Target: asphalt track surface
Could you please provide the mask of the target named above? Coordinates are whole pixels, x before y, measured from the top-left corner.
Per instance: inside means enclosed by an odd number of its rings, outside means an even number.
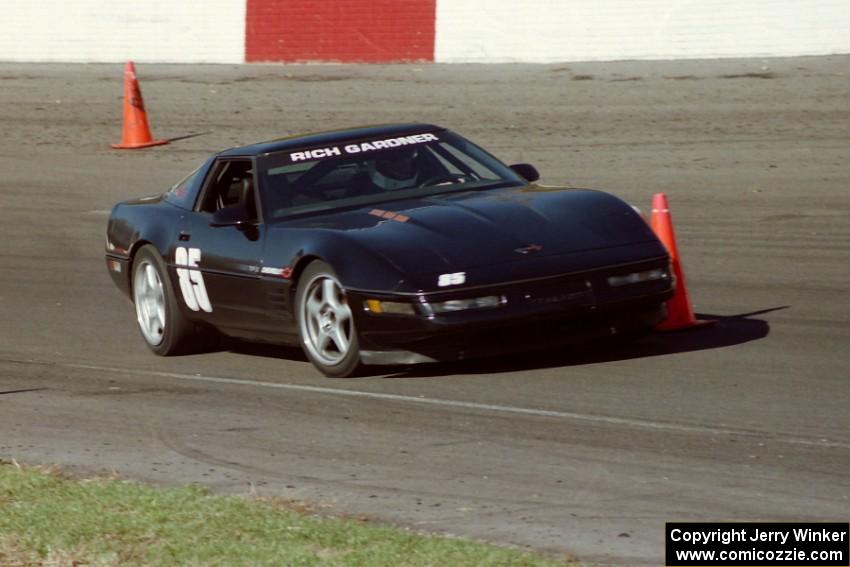
[[[622,565],[661,565],[665,520],[848,520],[850,509],[850,222],[850,56],[818,58],[607,64],[455,66],[137,66],[155,136],[174,138],[198,134],[155,149],[131,152],[108,149],[120,136],[122,65],[0,64],[0,458],[62,465],[81,472],[108,471],[154,483],[202,483],[223,492],[271,494],[308,502],[330,514],[361,515],[423,530],[450,533],[574,555],[586,561]],[[102,261],[106,212],[116,200],[160,191],[179,179],[213,150],[301,131],[406,120],[440,123],[478,141],[508,162],[535,162],[547,183],[607,189],[648,210],[654,192],[668,193],[689,286],[697,310],[719,320],[711,329],[653,336],[630,346],[588,346],[567,351],[407,369],[350,380],[322,379],[297,351],[242,344],[214,353],[166,359],[150,355],[136,329],[131,304],[113,287]]]

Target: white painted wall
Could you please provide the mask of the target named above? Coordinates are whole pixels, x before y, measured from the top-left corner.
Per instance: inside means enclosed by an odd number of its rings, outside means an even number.
[[[244,61],[246,0],[3,0],[0,4],[0,61],[19,61],[108,62],[130,60],[145,62],[226,62],[240,63]]]
[[[850,0],[438,0],[435,57],[437,62],[544,62],[598,60],[698,58],[808,55],[850,53]]]
[[[850,0],[437,0],[435,60],[439,62],[546,62],[596,60],[782,56],[850,53]],[[0,0],[0,61],[118,62],[130,59],[142,62],[199,62],[240,63],[244,61],[246,0]]]

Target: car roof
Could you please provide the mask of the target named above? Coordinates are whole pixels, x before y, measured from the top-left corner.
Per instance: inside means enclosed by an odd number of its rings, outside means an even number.
[[[296,135],[258,143],[232,148],[222,151],[218,155],[223,157],[242,156],[253,156],[306,147],[340,143],[345,141],[362,139],[409,135],[436,131],[445,129],[435,125],[418,123],[399,123],[367,126]]]

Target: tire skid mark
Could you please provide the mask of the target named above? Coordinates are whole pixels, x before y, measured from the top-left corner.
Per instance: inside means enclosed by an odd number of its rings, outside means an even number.
[[[376,492],[404,495],[414,498],[442,500],[465,497],[462,492],[445,492],[424,491],[418,488],[405,488],[374,483],[363,479],[355,480],[346,477],[338,478],[325,478],[295,474],[283,474],[279,471],[267,469],[220,458],[201,450],[189,446],[179,439],[177,433],[153,427],[153,434],[156,440],[168,449],[185,458],[206,464],[284,482],[304,482],[322,486],[330,486],[337,487],[341,485],[362,492]],[[510,514],[518,514],[524,512],[537,512],[563,509],[562,505],[526,499],[518,500],[514,498],[478,497],[481,501],[491,505],[523,505],[515,510],[511,510]],[[495,515],[502,512],[494,510],[486,513],[477,512],[480,516]]]
[[[186,458],[207,464],[229,469],[233,469],[243,473],[247,473],[281,480],[285,477],[289,479],[289,475],[281,476],[278,472],[238,462],[220,458],[195,448],[189,446],[185,443],[181,441],[176,433],[156,428],[154,428],[154,434],[157,440],[170,450]],[[317,480],[315,479],[303,479],[306,480]]]

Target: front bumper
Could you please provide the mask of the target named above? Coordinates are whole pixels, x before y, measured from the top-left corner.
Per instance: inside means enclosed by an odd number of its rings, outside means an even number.
[[[673,295],[674,283],[671,277],[614,288],[608,285],[607,277],[660,267],[667,269],[665,258],[651,261],[580,273],[512,282],[470,290],[402,295],[349,291],[349,301],[355,315],[363,361],[367,364],[398,364],[461,359],[554,346],[572,342],[614,335],[636,333],[653,327],[666,317],[665,302]],[[498,295],[505,301],[498,307],[426,315],[428,310],[417,306],[418,316],[371,313],[366,306],[366,300],[375,298],[384,301],[404,301],[416,304],[431,304],[447,300]]]

